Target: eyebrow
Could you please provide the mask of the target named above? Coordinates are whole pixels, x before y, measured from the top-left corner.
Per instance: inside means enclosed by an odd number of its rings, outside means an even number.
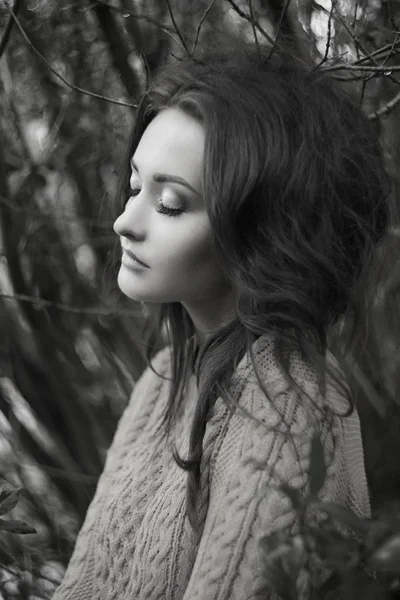
[[[159,173],[155,173],[152,178],[154,182],[161,183],[165,183],[169,182],[176,183],[183,186],[189,190],[200,196],[202,195],[183,178],[179,176]],[[130,162],[131,167],[139,174],[139,170],[136,164],[132,159]]]

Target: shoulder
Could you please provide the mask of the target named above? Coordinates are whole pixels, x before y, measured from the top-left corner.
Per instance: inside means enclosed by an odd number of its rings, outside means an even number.
[[[293,352],[289,362],[289,370],[292,380],[287,377],[276,356],[273,337],[262,337],[252,347],[253,362],[249,355],[244,356],[235,371],[229,396],[218,398],[219,412],[225,418],[224,426],[219,428],[219,436],[214,461],[222,470],[234,460],[235,468],[244,473],[244,479],[256,473],[272,473],[281,481],[294,481],[299,487],[306,485],[305,475],[308,471],[311,445],[314,433],[319,434],[327,464],[331,470],[338,466],[344,450],[345,438],[343,417],[350,406],[345,386],[339,391],[328,379],[325,393],[321,393],[316,370],[303,359],[300,352]],[[328,366],[333,366],[339,378],[342,373],[338,363],[331,353],[327,352],[325,359]]]
[[[169,376],[171,367],[171,350],[169,346],[167,346],[157,352],[146,367],[136,382],[132,391],[131,398],[137,394],[138,390],[142,390],[150,387],[157,386]]]
[[[305,423],[325,421],[327,412],[344,416],[349,410],[351,396],[349,387],[339,363],[332,353],[328,350],[321,365],[326,370],[325,390],[321,385],[316,368],[306,361],[299,350],[292,350],[288,363],[289,377],[277,356],[275,338],[271,335],[263,335],[253,344],[251,354],[247,353],[239,363],[233,376],[231,390],[238,405],[261,420],[274,421],[281,420],[286,415]]]
[[[121,423],[126,422],[133,418],[138,419],[140,413],[145,419],[151,413],[163,389],[163,384],[170,378],[171,354],[170,349],[168,346],[157,352],[135,383],[127,404],[122,415],[119,425],[121,428]]]
[[[124,447],[136,439],[143,428],[149,421],[162,396],[165,396],[165,388],[162,384],[169,379],[171,359],[169,347],[165,347],[156,354],[136,382],[132,391],[128,402],[122,414],[117,426],[112,445],[110,448],[114,454],[119,447]]]

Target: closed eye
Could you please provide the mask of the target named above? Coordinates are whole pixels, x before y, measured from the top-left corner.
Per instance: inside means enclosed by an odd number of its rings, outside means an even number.
[[[176,217],[186,211],[183,209],[177,209],[165,206],[162,201],[162,197],[157,201],[156,208],[157,213],[172,217]],[[131,197],[135,197],[141,192],[141,188],[137,186],[132,188],[129,183],[125,196],[127,198],[126,203]]]

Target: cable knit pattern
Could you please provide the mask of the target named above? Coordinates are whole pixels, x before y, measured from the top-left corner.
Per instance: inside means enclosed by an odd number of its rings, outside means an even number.
[[[198,501],[200,531],[195,535],[185,514],[187,474],[174,463],[171,443],[161,443],[156,428],[167,401],[169,387],[170,363],[170,348],[163,349],[152,362],[159,376],[148,368],[137,383],[128,405],[120,421],[92,502],[90,506],[64,579],[54,596],[54,600],[272,600],[277,598],[269,587],[263,556],[259,548],[259,538],[285,527],[296,528],[295,517],[288,500],[278,488],[283,480],[302,491],[306,489],[312,427],[319,429],[329,467],[321,497],[347,506],[360,516],[370,516],[370,509],[358,415],[356,411],[349,417],[342,417],[347,408],[347,400],[329,383],[325,399],[318,392],[315,376],[296,353],[291,360],[291,374],[307,396],[299,392],[284,377],[273,356],[273,340],[264,335],[253,346],[257,367],[269,398],[260,389],[248,355],[242,359],[232,378],[230,392],[239,406],[233,412],[222,398],[217,399],[208,420],[203,446],[200,494]],[[193,375],[187,387],[184,408],[174,428],[174,439],[182,457],[187,454],[191,423],[197,399],[196,381]],[[338,369],[335,359],[328,353],[328,362]],[[300,596],[307,599],[307,590],[305,586]]]

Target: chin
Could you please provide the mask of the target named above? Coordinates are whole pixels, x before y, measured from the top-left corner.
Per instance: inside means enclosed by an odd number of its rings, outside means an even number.
[[[145,278],[137,277],[133,274],[122,269],[120,269],[117,280],[118,286],[121,292],[126,296],[135,301],[149,303],[157,304],[174,303],[181,302],[181,297],[177,297],[177,290],[165,289],[161,286],[156,289],[152,289],[148,281],[145,281]]]
[[[132,277],[130,277],[120,271],[118,275],[117,281],[119,289],[124,295],[135,301],[143,302],[147,301],[147,297],[143,297],[143,291],[139,288],[143,287],[137,284],[139,283],[132,281]]]
[[[133,301],[149,303],[162,303],[169,302],[169,300],[166,300],[162,294],[153,294],[148,290],[140,289],[140,286],[136,285],[131,282],[127,282],[118,278],[118,287],[122,293]]]

